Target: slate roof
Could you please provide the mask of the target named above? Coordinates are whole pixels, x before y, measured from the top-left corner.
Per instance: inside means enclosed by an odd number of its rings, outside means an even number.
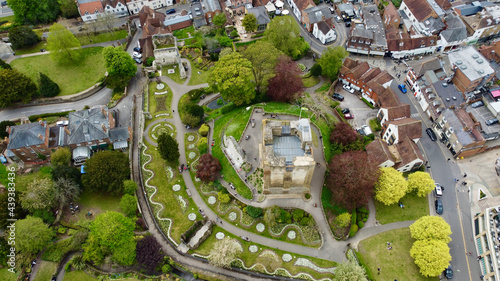
[[[312,24],[322,21],[323,21],[323,17],[326,19],[332,18],[333,14],[330,12],[329,7],[325,6],[315,6],[305,9],[303,12],[307,14],[309,19],[309,22]]]
[[[111,142],[113,142],[121,140],[126,140],[130,137],[129,134],[128,127],[116,127],[109,130],[109,138]]]
[[[258,6],[260,7],[256,7],[247,9],[248,13],[250,13],[254,14],[257,20],[258,25],[264,25],[269,23],[270,21],[270,19],[266,12],[266,10],[264,6]]]
[[[428,18],[422,22],[427,29],[433,34],[437,34],[438,33],[446,27],[446,25],[441,18],[436,18],[430,17]]]
[[[390,151],[387,143],[381,139],[380,138],[376,138],[375,140],[368,144],[365,148],[369,158],[371,162],[372,161],[379,165],[383,163],[388,160],[395,162],[395,161],[394,157]]]
[[[463,40],[467,38],[467,31],[465,25],[460,18],[450,13],[445,16],[445,22],[447,26],[446,30],[444,30],[439,34],[444,38],[445,38],[447,42],[453,42]]]
[[[206,18],[204,17],[198,17],[193,20],[195,28],[198,28],[202,26],[206,26],[207,24]]]
[[[10,127],[9,142],[7,147],[9,150],[14,149],[32,146],[33,145],[39,145],[45,142],[47,121],[42,121],[42,123],[37,122],[19,125]]]
[[[108,110],[107,106],[102,108],[94,108],[86,110],[77,111],[69,113],[69,124],[68,128],[70,133],[67,142],[69,144],[76,144],[98,140],[102,140],[108,138],[108,134],[110,127],[108,116]]]
[[[202,3],[204,7],[204,12],[214,12],[218,10],[220,11],[222,10],[220,4],[218,0],[203,0]]]
[[[419,60],[415,61],[415,63],[411,65],[417,77],[417,78],[423,76],[428,70],[435,71],[443,68],[442,67],[441,64],[438,58],[435,57],[430,60],[428,60],[424,62],[419,63]]]
[[[417,20],[419,22],[421,22],[431,16],[431,15],[434,11],[430,5],[427,1],[428,0],[404,0],[404,2],[408,8]]]

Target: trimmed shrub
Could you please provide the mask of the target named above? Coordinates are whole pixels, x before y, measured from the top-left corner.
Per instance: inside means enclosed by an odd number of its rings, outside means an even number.
[[[200,153],[200,155],[203,154],[207,153],[208,147],[208,141],[206,137],[203,137],[199,139],[197,143],[197,147]]]
[[[33,216],[42,219],[45,223],[50,224],[51,224],[54,222],[55,218],[53,214],[52,213],[45,210],[36,210],[33,212]]]
[[[75,111],[73,109],[72,111],[58,112],[52,113],[48,113],[35,115],[29,116],[29,118],[30,122],[34,122],[41,118],[57,116],[57,117],[66,116],[71,112]]]
[[[202,124],[198,132],[202,137],[206,137],[208,135],[209,131],[209,126],[206,124]]]
[[[248,206],[244,208],[244,211],[249,215],[254,218],[258,218],[262,216],[263,211],[262,208],[255,207],[251,206]]]
[[[357,213],[355,212],[353,212],[351,218],[351,224],[354,225],[357,223]]]
[[[322,70],[321,66],[317,63],[316,63],[311,67],[310,72],[312,75],[317,77],[317,76],[321,75],[322,71]]]
[[[366,207],[362,206],[364,207],[357,208],[357,212],[359,213],[368,214],[369,212],[368,208],[367,210]]]
[[[163,265],[161,269],[163,273],[170,273],[172,269],[170,265],[168,264],[164,264],[166,265]]]
[[[357,223],[357,224],[359,228],[363,228],[364,226],[364,222],[360,221]]]
[[[349,237],[353,237],[357,232],[359,227],[357,226],[359,225],[353,224],[352,223],[351,228],[349,233]]]
[[[304,216],[304,211],[301,209],[295,209],[294,211],[293,209],[292,216],[294,221],[299,222],[300,222],[300,221]]]
[[[374,280],[373,274],[372,273],[369,267],[367,266],[365,261],[364,260],[364,259],[360,253],[356,251],[354,251],[359,262],[359,264],[363,267],[364,267],[366,274],[369,280]]]

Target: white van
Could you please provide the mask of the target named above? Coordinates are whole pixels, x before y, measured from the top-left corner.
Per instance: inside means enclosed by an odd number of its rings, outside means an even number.
[[[360,128],[363,130],[365,136],[368,136],[374,133],[372,131],[371,129],[368,125],[364,125]]]
[[[443,194],[443,190],[442,186],[438,183],[435,183],[435,188],[434,193],[435,197],[441,197]]]

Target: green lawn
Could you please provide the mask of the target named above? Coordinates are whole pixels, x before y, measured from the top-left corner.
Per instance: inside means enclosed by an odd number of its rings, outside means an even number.
[[[149,111],[154,118],[155,114],[167,113],[171,115],[167,116],[161,116],[162,119],[167,118],[172,118],[171,103],[173,95],[172,91],[168,85],[162,82],[166,87],[159,91],[156,87],[158,82],[151,82],[149,85]],[[168,90],[168,93],[163,95],[155,95],[155,92],[163,92]]]
[[[81,50],[82,58],[79,63],[63,65],[58,64],[51,59],[49,55],[42,55],[17,59],[11,62],[12,67],[27,75],[38,82],[39,72],[43,72],[59,85],[61,91],[60,95],[69,95],[77,93],[87,89],[97,83],[99,79],[103,77],[105,72],[104,60],[101,54],[102,48],[97,46],[96,48],[87,48]]]
[[[42,41],[32,46],[16,50],[15,49],[15,54],[17,55],[21,55],[35,53],[40,52],[41,49],[46,49],[47,47],[47,43],[46,41]]]
[[[75,201],[75,205],[79,205],[81,211],[76,213],[76,219],[79,220],[86,219],[86,215],[90,210],[95,218],[99,214],[108,211],[113,211],[120,212],[119,204],[121,197],[117,195],[105,193],[98,193],[87,190],[84,190],[80,196],[80,200]]]
[[[16,273],[12,273],[8,271],[8,268],[1,268],[0,271],[0,280],[5,281],[16,281],[18,276],[18,274]]]
[[[209,71],[206,71],[199,68],[195,62],[191,61],[191,75],[188,85],[197,85],[205,83],[209,82],[208,81],[208,77]]]
[[[376,200],[374,200],[376,211],[376,218],[380,224],[386,224],[394,222],[412,220],[416,220],[421,217],[429,214],[429,208],[428,201],[426,197],[417,197],[413,192],[404,196],[400,201],[404,204],[404,208],[400,208],[397,203],[389,206],[385,205]]]
[[[433,281],[437,281],[439,278],[425,278],[419,273],[419,269],[415,264],[409,253],[414,241],[410,236],[409,228],[405,228],[388,231],[366,239],[359,242],[358,248],[366,263],[373,273],[375,281],[390,280],[394,280]],[[386,249],[387,242],[391,242],[392,246],[392,250]],[[377,276],[378,268],[381,268],[380,275]]]
[[[165,76],[170,78],[176,83],[182,85],[185,81],[187,79],[182,79],[180,76],[180,72],[178,67],[174,67],[173,65],[171,66],[167,66],[162,68],[162,76]],[[172,74],[168,74],[168,70],[170,69],[174,69],[175,73]]]
[[[51,280],[51,277],[56,273],[57,267],[57,263],[53,262],[45,261],[41,261],[40,263],[36,265],[38,268],[34,281],[46,281]]]
[[[86,45],[99,43],[118,40],[126,38],[129,32],[125,29],[121,30],[114,31],[112,35],[110,32],[97,34],[97,35],[92,34],[88,35],[84,34],[80,34],[77,38],[82,46]]]
[[[303,84],[304,82],[304,87],[308,88],[311,87],[312,87],[318,84],[320,80],[319,78],[311,75],[311,76],[306,78],[302,78]]]
[[[189,37],[189,35],[193,36],[194,34],[194,26],[190,26],[182,29],[176,30],[173,33],[174,36],[178,38],[176,39],[184,39]]]

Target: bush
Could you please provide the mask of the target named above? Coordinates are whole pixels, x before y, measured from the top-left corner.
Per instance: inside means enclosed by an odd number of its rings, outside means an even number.
[[[349,237],[352,237],[357,233],[358,229],[358,225],[354,224],[352,224],[351,227],[349,234]]]
[[[218,194],[218,198],[219,202],[224,204],[229,203],[231,199],[228,193],[222,192],[224,191],[219,191]]]
[[[263,211],[262,208],[255,207],[251,206],[248,206],[244,208],[244,211],[249,215],[254,218],[258,218],[262,216]]]
[[[60,226],[59,226],[57,230],[58,233],[61,234],[65,234],[68,229],[64,227]]]
[[[229,103],[224,106],[220,108],[220,112],[223,114],[229,113],[230,112],[237,108],[237,106],[232,103]]]
[[[366,102],[364,103],[372,109],[374,109],[374,107],[369,101],[364,98],[362,98],[363,102]]]
[[[183,124],[193,127],[195,127],[199,126],[200,122],[201,122],[201,118],[188,113],[186,113],[182,116],[181,120]]]
[[[39,72],[39,94],[44,97],[53,97],[57,96],[60,92],[60,88],[59,88],[58,84],[51,80],[48,76],[43,73]]]
[[[253,38],[259,38],[265,35],[263,34],[265,33],[259,33],[261,34],[256,34],[250,37]]]
[[[308,201],[311,197],[311,194],[309,193],[305,193],[305,197]]]
[[[312,75],[317,77],[317,76],[321,75],[322,70],[321,66],[317,63],[316,63],[311,67],[310,72]]]
[[[357,223],[357,213],[355,212],[353,212],[351,218],[351,224],[354,225]]]
[[[364,227],[364,222],[360,221],[357,223],[357,224],[359,228],[360,229]]]
[[[202,137],[206,137],[208,135],[209,131],[209,126],[206,124],[202,124],[198,132]]]
[[[197,147],[199,151],[200,155],[203,154],[207,153],[208,147],[208,139],[205,137],[203,137],[198,140]]]
[[[234,38],[234,37],[238,37],[239,35],[236,28],[232,30],[230,34],[230,36]]]
[[[137,208],[137,198],[133,195],[128,194],[124,194],[121,199],[120,202],[120,208],[123,213],[128,217],[132,217],[136,214]]]
[[[154,57],[148,57],[147,59],[146,57],[145,63],[144,61],[145,66],[152,66],[153,63],[155,59]]]
[[[311,221],[312,220],[308,217],[303,217],[300,221],[300,225],[305,226],[309,225]]]
[[[304,211],[301,209],[295,209],[294,211],[293,209],[292,216],[294,221],[299,222],[300,222],[300,221],[304,216]]]
[[[368,208],[367,210],[366,207],[363,206],[363,207],[358,208],[357,211],[359,213],[368,214],[369,212]]]
[[[34,122],[40,119],[48,117],[52,117],[57,116],[57,117],[66,116],[71,112],[75,111],[73,109],[72,111],[58,112],[52,113],[48,113],[35,115],[29,116],[29,118],[30,122]]]
[[[359,252],[355,251],[354,251],[358,260],[360,265],[365,269],[366,274],[368,278],[368,280],[374,280],[374,278],[372,273],[370,269],[367,265],[362,256]]]
[[[170,273],[172,269],[170,265],[168,264],[164,264],[166,265],[163,265],[161,269],[163,273]]]
[[[52,213],[45,210],[36,210],[33,212],[33,216],[42,219],[45,223],[49,224],[49,225],[53,223],[55,219],[54,215]]]

